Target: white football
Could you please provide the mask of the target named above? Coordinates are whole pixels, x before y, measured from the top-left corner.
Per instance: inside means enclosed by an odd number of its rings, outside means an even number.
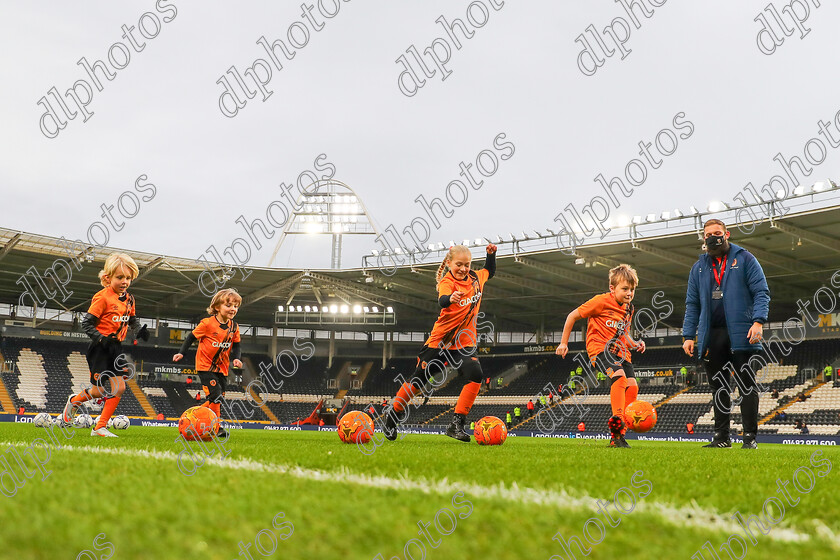
[[[76,416],[73,422],[74,427],[81,428],[88,428],[92,427],[94,423],[93,419],[90,415],[86,414],[80,414]]]
[[[112,419],[112,426],[116,429],[123,430],[128,428],[130,424],[130,420],[124,415],[120,415]]]
[[[52,423],[52,418],[47,412],[37,413],[33,420],[33,423],[36,427],[43,428],[49,427]]]

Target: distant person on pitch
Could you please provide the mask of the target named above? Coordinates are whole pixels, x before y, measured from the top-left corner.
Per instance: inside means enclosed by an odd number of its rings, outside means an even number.
[[[743,248],[729,242],[730,233],[722,221],[712,218],[704,224],[705,251],[691,269],[688,282],[683,330],[683,348],[686,354],[703,361],[713,393],[714,421],[715,434],[712,442],[703,447],[716,448],[731,448],[730,432],[731,390],[729,378],[733,368],[741,399],[740,407],[744,432],[742,449],[755,449],[758,424],[759,398],[757,385],[750,358],[762,351],[763,324],[768,320],[770,293],[764,273],[756,258]]]

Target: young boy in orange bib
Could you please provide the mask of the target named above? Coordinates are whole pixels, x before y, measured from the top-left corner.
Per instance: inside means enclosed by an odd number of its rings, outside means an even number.
[[[90,307],[81,324],[83,331],[92,338],[86,356],[90,371],[90,383],[94,386],[68,398],[60,420],[66,424],[72,423],[76,407],[89,400],[104,398],[104,404],[96,426],[92,429],[91,436],[118,437],[107,429],[107,423],[113,414],[125,390],[125,380],[123,373],[129,363],[122,354],[121,344],[130,329],[135,332],[135,337],[144,340],[149,340],[149,334],[145,325],[140,326],[135,315],[135,299],[127,290],[133,280],[140,273],[137,264],[128,254],[114,253],[107,258],[99,276],[103,288],[93,296]]]
[[[195,368],[199,375],[207,399],[201,406],[209,407],[221,421],[221,404],[225,393],[230,362],[237,368],[242,368],[239,326],[233,321],[243,298],[233,289],[222,289],[214,295],[206,311],[210,317],[204,318],[187,337],[178,352],[173,357],[173,361],[177,362],[181,360],[193,342],[198,341]],[[218,437],[227,438],[227,432],[219,425]]]
[[[636,349],[641,352],[645,351],[645,341],[634,341],[629,334],[633,312],[632,302],[638,282],[637,272],[630,265],[622,264],[610,270],[609,275],[610,291],[594,297],[573,311],[567,316],[561,341],[555,352],[564,358],[568,351],[568,340],[575,322],[582,318],[587,318],[586,348],[590,361],[611,378],[610,400],[613,416],[607,421],[611,434],[610,447],[629,447],[624,437],[625,431],[624,412],[627,405],[635,401],[638,394],[638,387],[631,362],[630,349]]]

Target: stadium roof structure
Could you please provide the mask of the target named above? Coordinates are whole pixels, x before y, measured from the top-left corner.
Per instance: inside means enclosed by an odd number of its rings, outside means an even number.
[[[658,315],[666,311],[668,299],[675,309],[659,326],[681,327],[688,271],[701,251],[701,242],[696,218],[679,228],[673,225],[645,235],[637,229],[629,238],[586,244],[565,252],[554,246],[524,251],[519,244],[500,244],[496,276],[485,288],[482,309],[498,331],[547,332],[562,330],[566,314],[593,295],[607,290],[607,269],[623,262],[633,265],[641,276],[636,301],[636,310],[650,306],[653,294],[662,291],[653,310]],[[397,322],[392,326],[298,326],[302,328],[379,331],[384,330],[428,332],[438,312],[434,275],[444,251],[438,252],[433,263],[400,267],[390,276],[371,266],[340,270],[305,270],[247,267],[253,271],[244,282],[238,269],[212,263],[214,275],[242,293],[244,302],[237,319],[244,324],[273,327],[277,305],[335,303],[394,306]],[[798,316],[797,299],[810,300],[821,286],[829,286],[833,274],[840,269],[840,202],[835,191],[834,205],[808,209],[792,209],[783,216],[754,221],[750,235],[731,227],[733,241],[751,251],[762,264],[772,291],[771,322]],[[118,249],[94,247],[95,255],[81,251],[76,255],[82,270],[72,267],[72,277],[67,282],[67,270],[59,263],[54,274],[44,274],[58,258],[69,264],[71,253],[52,237],[0,228],[0,303],[18,304],[27,282],[35,289],[39,285],[31,272],[38,271],[41,285],[54,293],[45,307],[82,312],[100,286],[97,276],[106,255]],[[204,317],[209,298],[197,285],[198,276],[207,269],[197,260],[126,250],[139,263],[140,275],[131,286],[141,316],[194,321]],[[51,275],[67,285],[59,289]],[[483,263],[476,257],[474,269]]]

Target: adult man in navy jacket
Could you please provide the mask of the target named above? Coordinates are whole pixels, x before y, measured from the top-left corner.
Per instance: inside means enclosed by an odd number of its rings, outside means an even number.
[[[715,434],[712,442],[704,447],[723,448],[732,447],[729,435],[731,402],[729,379],[733,370],[741,396],[741,408],[744,436],[743,448],[752,449],[756,448],[759,395],[750,357],[760,352],[763,327],[769,312],[770,293],[763,270],[754,256],[742,248],[728,241],[730,234],[722,221],[713,219],[704,223],[705,253],[691,269],[686,298],[686,309],[683,327],[684,351],[690,356],[695,355],[695,334],[697,338],[696,356],[703,360],[713,393]]]

